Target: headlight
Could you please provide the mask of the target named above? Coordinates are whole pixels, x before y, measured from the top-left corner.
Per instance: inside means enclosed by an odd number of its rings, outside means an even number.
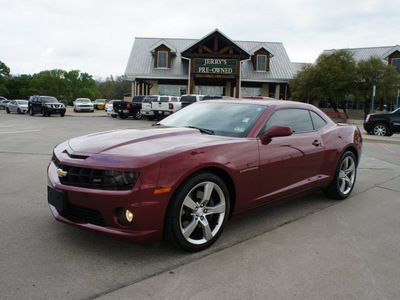
[[[367,115],[366,120],[365,118],[365,122],[368,122],[369,121],[370,115]]]
[[[124,189],[129,188],[133,188],[138,178],[139,174],[138,172],[121,171],[117,171],[111,170],[113,171],[106,170],[104,174],[104,185],[109,187],[113,187],[117,189],[121,188]]]

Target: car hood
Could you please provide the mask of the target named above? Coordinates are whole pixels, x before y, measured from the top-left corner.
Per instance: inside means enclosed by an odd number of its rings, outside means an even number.
[[[139,157],[168,152],[178,152],[191,149],[208,144],[218,143],[222,140],[232,140],[233,138],[202,134],[197,129],[183,128],[153,128],[149,129],[130,129],[97,133],[76,138],[69,140],[69,146],[75,153],[88,154],[121,155],[119,156]]]

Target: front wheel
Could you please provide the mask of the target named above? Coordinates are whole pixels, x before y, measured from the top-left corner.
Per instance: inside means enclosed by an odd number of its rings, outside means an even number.
[[[223,180],[217,176],[211,173],[200,173],[187,179],[178,189],[172,199],[167,213],[165,227],[165,236],[167,240],[173,244],[191,252],[201,251],[211,246],[220,236],[228,218],[230,205],[229,192]]]
[[[6,110],[7,114],[10,114],[10,111],[8,107],[6,107]]]
[[[46,109],[42,108],[41,111],[42,116],[44,117],[48,116],[47,115]]]
[[[350,151],[346,151],[342,156],[335,171],[335,175],[333,179],[328,188],[324,190],[324,194],[329,197],[340,200],[347,198],[351,193],[354,187],[356,181],[357,165],[355,155]]]
[[[389,135],[389,131],[387,125],[382,123],[377,123],[373,128],[373,130],[372,131],[374,135],[381,136],[385,136]]]
[[[138,109],[134,111],[134,119],[139,120],[142,118],[142,115],[139,109]]]

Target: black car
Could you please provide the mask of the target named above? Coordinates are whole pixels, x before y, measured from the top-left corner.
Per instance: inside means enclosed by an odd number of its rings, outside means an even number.
[[[400,107],[394,111],[389,113],[369,114],[366,118],[364,122],[364,127],[365,131],[371,134],[382,136],[391,136],[393,133],[400,132]]]
[[[118,114],[121,119],[125,119],[131,116],[138,120],[142,118],[141,110],[142,106],[142,103],[146,96],[138,95],[140,96],[135,96],[133,97],[131,102],[123,101],[114,101],[113,104],[113,110]]]
[[[37,113],[38,113],[42,114],[45,118],[45,116],[49,116],[52,114],[60,114],[61,117],[64,117],[66,110],[66,108],[64,104],[59,102],[55,97],[49,96],[31,96],[29,99],[28,110],[31,116],[32,116]]]

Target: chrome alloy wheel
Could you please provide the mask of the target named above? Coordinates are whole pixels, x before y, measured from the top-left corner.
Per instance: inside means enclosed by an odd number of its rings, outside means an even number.
[[[338,175],[340,193],[341,192],[344,196],[345,195],[349,194],[352,190],[355,181],[356,169],[356,164],[354,158],[351,156],[347,156],[343,161],[340,167],[339,176]]]
[[[387,133],[387,129],[385,125],[379,124],[375,126],[373,130],[374,135],[381,136],[385,136]]]
[[[212,239],[218,233],[222,226],[226,212],[226,200],[223,192],[220,186],[214,182],[204,181],[193,187],[186,196],[181,206],[179,222],[181,233],[185,240],[190,243],[196,245],[201,245],[206,243]]]

